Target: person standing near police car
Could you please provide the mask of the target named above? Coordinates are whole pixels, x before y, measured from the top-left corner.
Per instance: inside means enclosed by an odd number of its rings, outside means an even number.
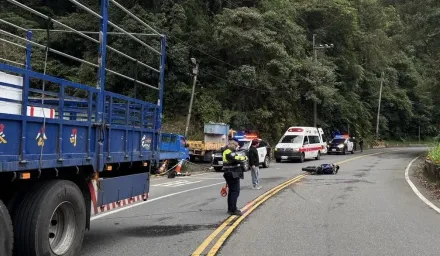
[[[362,137],[359,137],[359,144],[361,152],[363,152],[363,146],[364,142]]]
[[[251,172],[253,187],[253,189],[261,189],[261,186],[259,186],[259,156],[257,148],[259,145],[259,141],[257,140],[253,140],[251,146],[249,150],[249,164],[251,167]]]
[[[243,170],[241,164],[242,162],[247,160],[246,156],[237,155],[236,151],[239,145],[236,141],[229,141],[227,148],[223,153],[223,163],[224,177],[229,188],[228,199],[227,197],[228,207],[228,213],[231,215],[236,215],[241,216],[242,214],[240,210],[238,210],[236,205],[240,192],[240,179],[244,178]]]

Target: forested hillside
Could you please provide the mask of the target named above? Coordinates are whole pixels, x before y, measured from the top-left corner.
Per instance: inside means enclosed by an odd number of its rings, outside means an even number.
[[[437,136],[440,116],[440,1],[434,0],[413,1],[408,0],[156,0],[127,0],[119,2],[168,37],[165,102],[165,127],[171,130],[183,132],[192,86],[192,70],[191,57],[196,58],[200,66],[193,111],[191,136],[200,135],[204,121],[219,121],[229,123],[236,128],[256,129],[271,139],[277,139],[289,125],[313,125],[313,101],[318,102],[318,122],[326,131],[348,129],[364,136],[372,135],[375,131],[381,73],[384,72],[380,125],[380,137],[388,139],[409,139],[417,137],[419,124],[423,136]],[[22,0],[21,2],[80,30],[99,31],[99,20],[78,9],[67,0]],[[53,32],[51,36],[51,47],[97,63],[97,45],[72,34]],[[95,86],[96,75],[93,69],[51,54],[48,63],[48,73]],[[45,28],[47,22],[2,0],[0,4],[0,17],[26,28]],[[122,36],[113,36],[108,39],[113,47],[121,49],[147,63],[156,62],[151,53],[141,51],[136,42]],[[148,32],[117,8],[111,8],[110,20],[131,32]],[[132,76],[136,65],[110,52],[108,61],[111,68]],[[133,96],[133,84],[107,74],[107,89]],[[22,51],[0,42],[0,57],[21,61],[24,57]],[[138,79],[155,84],[159,83],[151,72],[138,68]],[[43,71],[43,52],[35,49],[32,68]],[[313,58],[312,41],[313,33],[317,44],[334,44],[333,48],[317,50],[317,64]],[[99,0],[81,0],[80,2],[99,12]],[[33,33],[35,40],[45,44],[45,31]],[[137,96],[150,100],[155,99],[143,88]],[[0,23],[0,28],[18,34],[17,30]],[[143,41],[153,43],[153,38],[141,37]],[[52,24],[52,29],[62,29]]]

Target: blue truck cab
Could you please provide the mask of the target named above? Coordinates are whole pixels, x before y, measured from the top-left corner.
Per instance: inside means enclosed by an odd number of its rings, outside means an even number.
[[[173,160],[177,161],[184,160],[189,160],[190,156],[189,157],[189,152],[185,137],[182,135],[170,133],[162,133],[162,136],[160,148],[160,160]]]

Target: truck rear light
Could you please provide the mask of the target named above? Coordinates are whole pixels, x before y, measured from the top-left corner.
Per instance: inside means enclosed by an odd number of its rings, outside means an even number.
[[[30,179],[31,175],[29,172],[23,172],[25,173],[20,173],[20,179],[25,180]]]

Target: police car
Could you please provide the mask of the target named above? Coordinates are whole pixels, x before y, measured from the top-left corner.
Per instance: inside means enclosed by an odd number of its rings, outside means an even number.
[[[351,152],[351,154],[354,154],[354,144],[353,142],[348,135],[336,135],[330,142],[327,147],[328,147],[328,154],[344,154],[344,156],[347,152]]]
[[[239,143],[239,148],[236,152],[237,154],[249,157],[249,150],[251,146],[253,140],[256,139],[259,141],[259,145],[257,149],[259,157],[259,162],[264,168],[268,168],[270,164],[271,158],[271,148],[267,141],[261,139],[257,136],[252,134],[242,134],[240,133],[233,137]],[[213,157],[212,166],[217,171],[221,171],[223,166],[223,158],[221,150],[215,152]],[[247,160],[245,163],[245,170],[249,170],[250,167]]]

